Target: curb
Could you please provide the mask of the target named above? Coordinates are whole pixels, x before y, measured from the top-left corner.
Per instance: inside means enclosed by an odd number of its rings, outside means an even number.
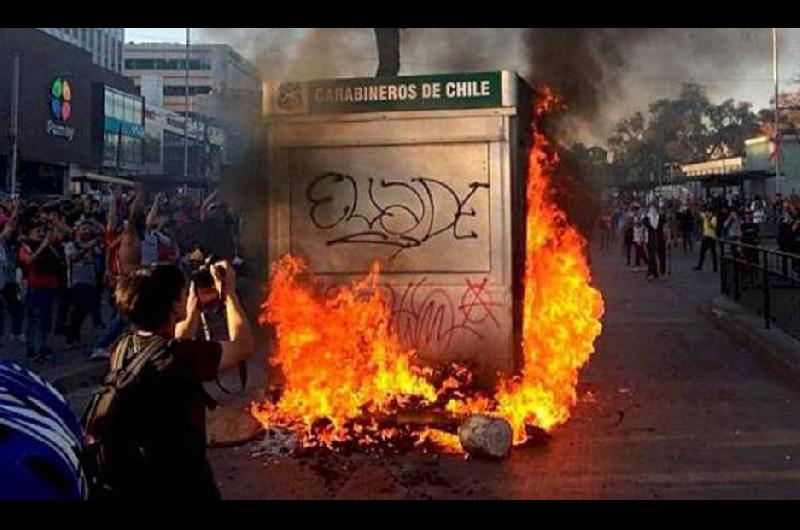
[[[763,318],[747,312],[744,308],[724,297],[720,296],[714,299],[709,306],[698,308],[702,313],[719,329],[731,337],[738,343],[755,352],[783,379],[800,390],[800,342],[774,326],[768,330],[764,328]]]

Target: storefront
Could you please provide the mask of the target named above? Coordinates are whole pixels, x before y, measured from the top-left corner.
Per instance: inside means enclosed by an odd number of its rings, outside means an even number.
[[[33,28],[0,28],[0,110],[0,189],[10,192],[12,180],[11,164],[14,141],[10,124],[14,113],[18,120],[16,181],[18,192],[24,195],[59,195],[68,192],[70,178],[82,173],[102,172],[105,155],[106,123],[103,97],[108,87],[135,98],[133,82],[111,71],[93,64],[90,53]],[[121,155],[125,164],[135,159],[137,147],[123,138]],[[12,104],[12,81],[16,70],[19,80],[16,110]],[[126,125],[120,134],[125,138],[136,137],[137,130]],[[121,169],[135,170],[131,166],[120,165]],[[126,154],[125,146],[129,147],[130,155]]]

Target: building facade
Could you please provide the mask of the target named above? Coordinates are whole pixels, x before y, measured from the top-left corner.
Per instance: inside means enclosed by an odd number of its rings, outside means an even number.
[[[253,98],[256,106],[260,103],[261,80],[257,69],[228,45],[205,44],[189,46],[188,90],[189,96],[188,101],[190,114],[201,112],[201,106],[207,110],[214,107],[203,103],[214,96],[239,94]],[[186,100],[186,46],[179,44],[149,43],[128,43],[123,48],[123,73],[132,80],[148,102],[182,114],[185,110]]]
[[[256,68],[228,45],[216,44],[195,44],[189,48],[188,91],[188,109],[190,118],[204,124],[219,127],[225,134],[225,148],[221,151],[223,167],[244,163],[247,155],[252,149],[261,106],[261,77]],[[148,105],[153,105],[184,115],[187,103],[186,91],[186,47],[180,44],[143,43],[139,44],[126,44],[123,49],[123,73],[132,80]],[[206,171],[201,160],[200,165],[202,175]]]
[[[144,173],[150,178],[159,178],[166,181],[179,181],[183,184],[192,184],[194,180],[199,184],[218,182],[221,176],[225,139],[223,130],[205,121],[190,119],[186,127],[186,140],[188,140],[188,176],[184,179],[184,159],[185,155],[184,136],[184,119],[181,114],[154,105],[145,105],[145,120]]]
[[[800,138],[795,135],[784,135],[781,141],[780,151],[776,154],[780,157],[780,170],[781,176],[777,179],[773,177],[765,180],[753,193],[763,196],[773,196],[776,192],[785,195],[792,195],[800,193]],[[775,144],[769,136],[760,136],[745,141],[746,161],[746,170],[770,172],[774,174],[775,166]]]
[[[122,52],[124,40],[124,28],[38,28],[48,34],[91,53],[94,64],[118,73],[122,72]]]
[[[143,103],[130,80],[94,63],[89,52],[33,28],[0,28],[0,79],[6,80],[0,84],[0,184],[6,191],[10,189],[14,140],[11,125],[14,113],[18,120],[16,148],[17,156],[16,174],[17,190],[24,195],[58,195],[67,192],[70,178],[111,171],[118,175],[133,176],[141,173],[141,157],[143,138]],[[14,72],[18,63],[18,102],[15,113],[12,102]]]

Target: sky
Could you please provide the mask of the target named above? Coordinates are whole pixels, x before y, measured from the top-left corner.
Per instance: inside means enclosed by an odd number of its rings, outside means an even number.
[[[610,117],[617,119],[621,113],[629,114],[637,110],[646,111],[647,100],[676,95],[681,82],[691,80],[706,86],[710,99],[717,102],[730,98],[752,102],[755,110],[769,106],[773,92],[771,50],[767,45],[762,53],[758,50],[755,63],[743,64],[736,61],[737,52],[729,52],[726,66],[720,67],[723,62],[706,57],[707,62],[674,56],[674,51],[666,47],[662,41],[655,40],[649,46],[640,46],[631,57],[635,66],[625,71],[629,91],[634,84],[642,94],[639,98],[618,98],[623,102],[609,111]],[[437,53],[429,43],[450,38],[447,29],[410,29],[409,36],[416,35],[417,46],[412,41],[404,45],[403,73],[418,73],[439,67],[425,67]],[[259,43],[269,40],[281,49],[292,47],[290,30],[275,30],[269,34],[270,39],[257,38],[248,40],[248,35],[259,35],[259,28],[238,29],[218,28],[212,29],[192,28],[191,37],[193,42],[226,42],[239,48],[243,46],[229,40],[227,36],[238,33],[239,42],[246,42],[248,46],[254,41]],[[800,75],[800,29],[780,28],[779,65],[781,89],[798,89],[792,80]],[[365,33],[360,41],[341,48],[334,59],[353,64],[361,75],[370,75],[375,61],[371,49],[367,58],[362,49],[368,41],[371,48],[371,36]],[[126,41],[143,42],[185,42],[185,28],[126,28]],[[665,69],[681,63],[690,65],[691,79],[677,79],[669,76]],[[497,63],[496,69],[518,69],[517,61],[526,59],[517,53],[512,62]],[[251,59],[252,49],[238,49],[246,57]],[[490,56],[483,60],[488,66],[499,59]],[[276,70],[273,76],[294,75],[293,73]],[[667,35],[667,43],[671,37]]]

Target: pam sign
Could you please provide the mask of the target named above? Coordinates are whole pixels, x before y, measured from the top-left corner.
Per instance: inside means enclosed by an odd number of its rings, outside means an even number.
[[[500,72],[489,72],[423,76],[413,76],[386,78],[364,78],[312,81],[307,84],[308,110],[312,113],[386,111],[403,110],[421,110],[438,108],[451,109],[490,107],[502,106],[502,81]]]

